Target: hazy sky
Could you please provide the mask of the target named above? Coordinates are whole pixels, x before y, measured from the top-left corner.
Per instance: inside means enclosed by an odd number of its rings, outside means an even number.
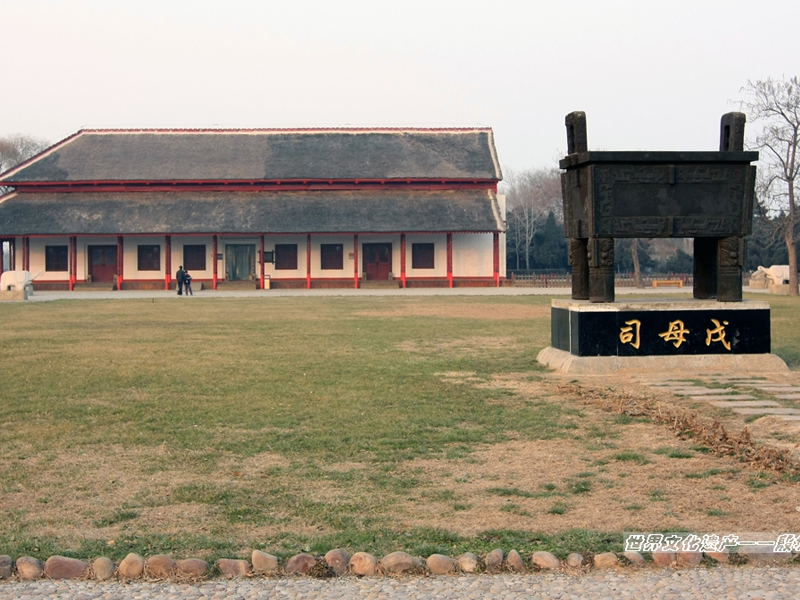
[[[19,131],[56,141],[83,127],[492,126],[503,168],[550,167],[566,147],[564,115],[573,110],[587,111],[590,149],[717,150],[721,114],[737,109],[747,79],[800,75],[800,3],[795,0],[548,1],[496,0],[251,0],[0,0],[0,41],[4,66],[0,102],[0,135]]]

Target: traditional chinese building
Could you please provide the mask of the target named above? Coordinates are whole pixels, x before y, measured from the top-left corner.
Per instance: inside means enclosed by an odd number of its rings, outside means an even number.
[[[499,286],[505,272],[504,203],[496,188],[502,177],[491,129],[133,130],[82,130],[0,176],[0,184],[14,189],[0,198],[0,236],[9,268],[32,271],[37,289],[69,289],[88,284],[127,289],[174,288],[174,272],[181,264],[192,274],[194,283],[213,288],[233,282],[254,287],[358,287],[365,282],[381,281],[400,286]]]

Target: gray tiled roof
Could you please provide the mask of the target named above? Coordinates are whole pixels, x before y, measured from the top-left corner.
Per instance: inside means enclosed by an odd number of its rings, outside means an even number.
[[[487,189],[433,191],[403,190],[268,191],[244,193],[229,191],[16,193],[8,194],[0,203],[0,235],[132,234],[145,233],[342,233],[452,231],[500,231],[504,226],[499,219],[495,194]]]
[[[192,131],[152,130],[131,131],[91,130],[81,131],[20,166],[7,172],[0,180],[10,184],[26,182],[129,181],[238,181],[304,179],[463,179],[500,180],[502,176],[496,157],[492,131],[487,129],[260,130],[214,130]]]

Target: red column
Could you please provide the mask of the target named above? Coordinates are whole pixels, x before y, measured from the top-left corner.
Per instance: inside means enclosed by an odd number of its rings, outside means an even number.
[[[311,234],[307,234],[307,239],[306,267],[307,273],[306,272],[307,285],[307,289],[311,289]]]
[[[117,288],[118,291],[122,289],[122,285],[124,276],[124,247],[123,236],[119,235],[117,242],[117,257],[118,265]]]
[[[493,236],[493,274],[495,282],[495,287],[500,287],[500,276],[499,271],[500,265],[499,242],[499,233],[494,231]]]
[[[447,233],[447,271],[448,287],[453,289],[453,270],[452,237],[452,233]]]
[[[261,234],[260,239],[260,289],[265,290],[265,259],[264,255],[265,249],[265,236]]]
[[[9,266],[11,271],[16,270],[17,255],[16,250],[16,238],[10,239],[10,257]]]
[[[169,290],[171,281],[171,235],[165,235],[165,290]]]
[[[403,232],[401,235],[401,285],[404,290],[407,286],[406,271],[406,236]]]
[[[1,239],[0,240],[0,275],[2,275],[4,268],[3,270],[4,258],[4,245],[5,241]]]
[[[28,236],[25,236],[21,239],[23,240],[23,249],[22,266],[22,270],[26,271],[30,271],[30,240]]]
[[[77,263],[76,256],[76,236],[70,236],[69,240],[68,253],[69,286],[69,291],[73,291],[76,278],[76,267]]]
[[[359,249],[358,234],[354,234],[354,289],[359,289]]]
[[[212,287],[215,291],[217,289],[218,277],[218,262],[217,258],[218,254],[218,243],[217,236],[216,233],[213,237],[213,245],[212,252],[213,250],[212,263],[213,272],[212,283]]]

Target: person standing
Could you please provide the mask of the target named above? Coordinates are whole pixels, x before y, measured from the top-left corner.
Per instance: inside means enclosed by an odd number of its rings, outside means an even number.
[[[177,286],[177,295],[183,295],[183,288],[185,280],[185,276],[186,272],[184,270],[182,265],[180,265],[178,270],[176,274]]]
[[[192,277],[188,271],[184,271],[184,288],[187,296],[193,296],[193,291],[191,285]]]

